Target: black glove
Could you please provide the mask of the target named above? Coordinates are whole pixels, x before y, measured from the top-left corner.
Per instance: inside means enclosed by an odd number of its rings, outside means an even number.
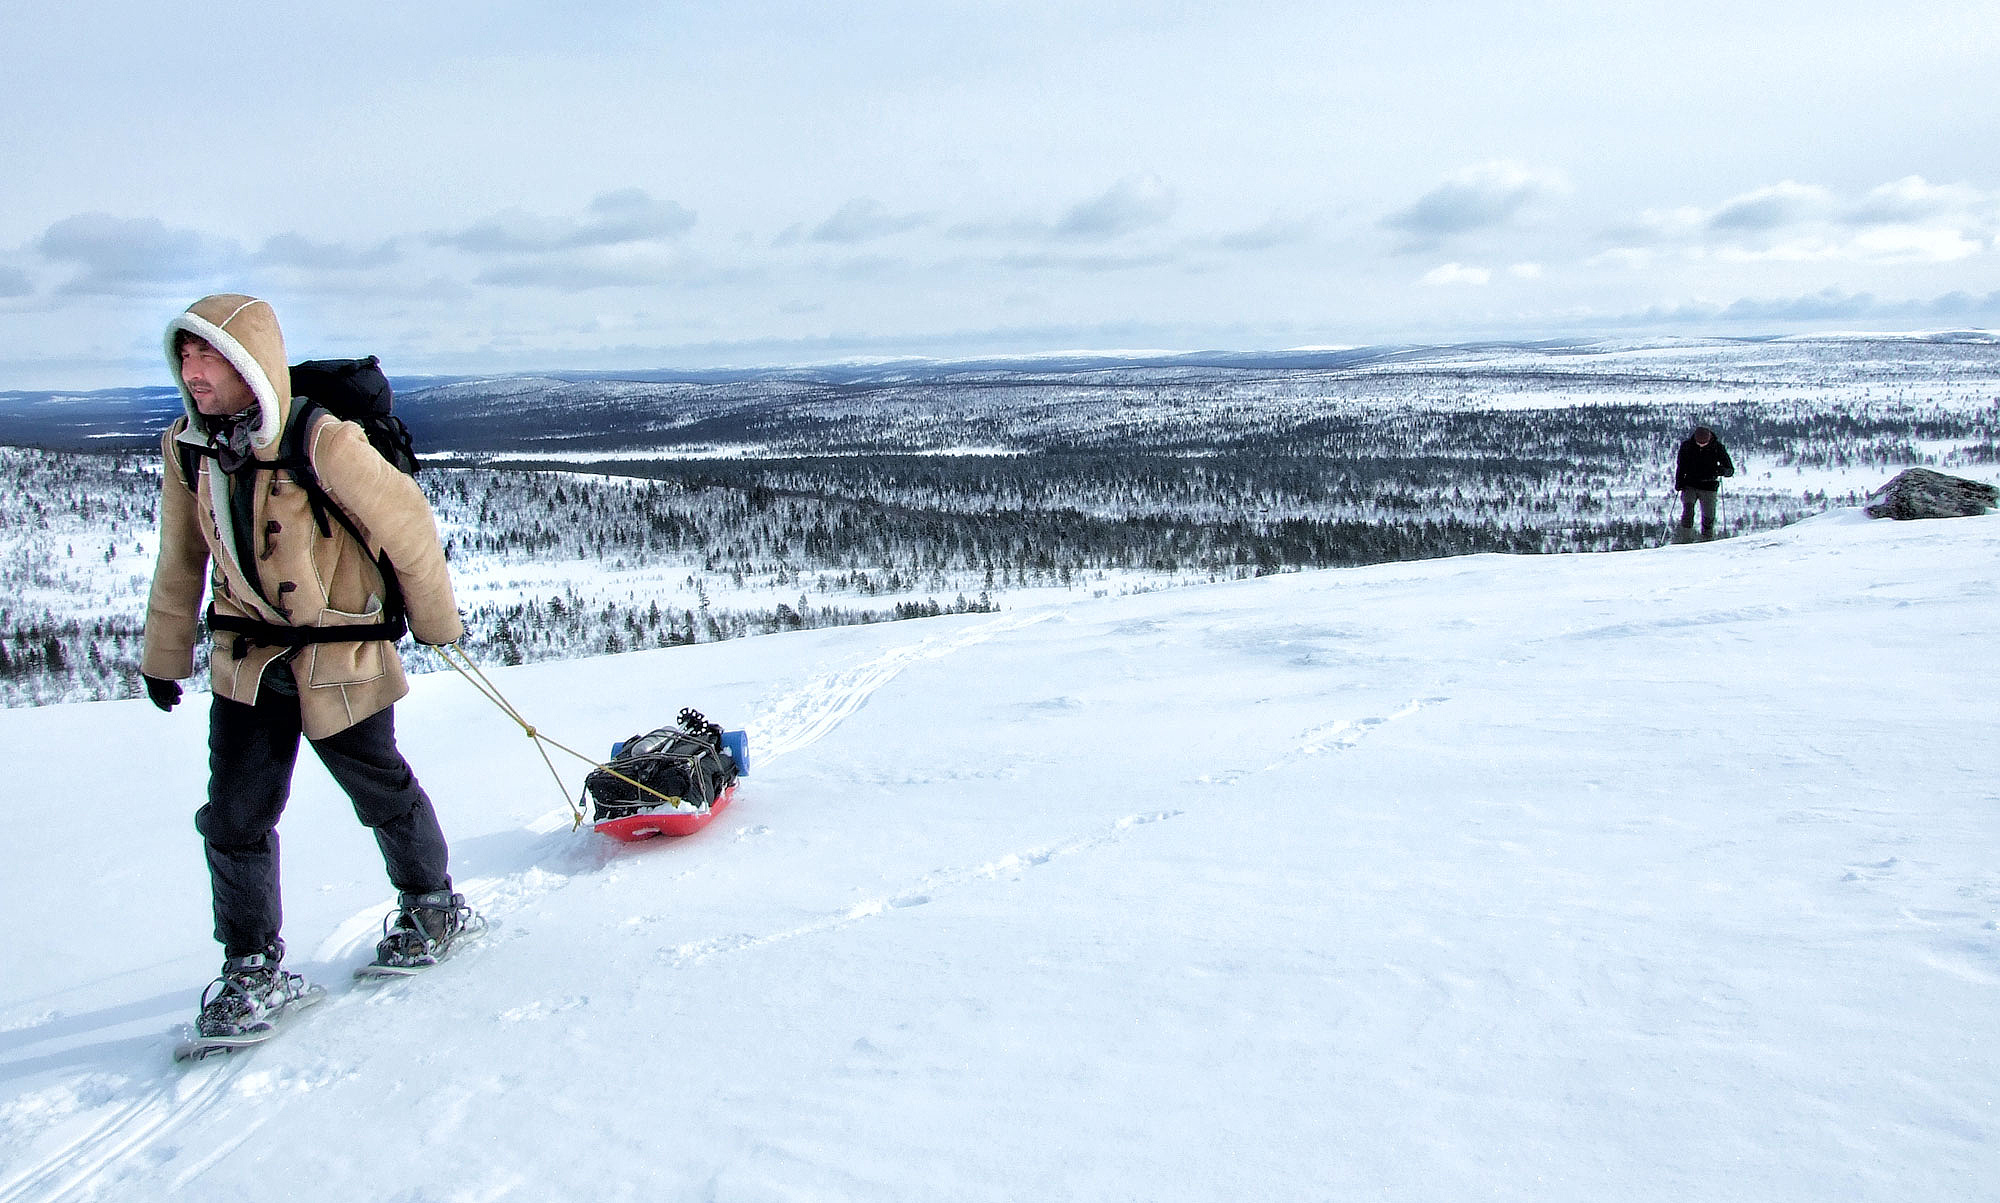
[[[143,676],[148,696],[154,705],[164,712],[172,710],[182,698],[182,689],[176,681],[149,676]]]

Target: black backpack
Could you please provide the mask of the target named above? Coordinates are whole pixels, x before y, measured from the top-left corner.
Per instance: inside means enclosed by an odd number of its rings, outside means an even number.
[[[333,505],[317,481],[302,443],[316,412],[324,411],[341,420],[355,421],[363,427],[371,445],[385,460],[406,474],[415,475],[421,468],[408,427],[393,412],[393,392],[376,356],[359,359],[310,360],[290,367],[293,402],[291,415],[282,437],[279,459],[264,467],[287,470],[311,493],[322,533],[330,533],[323,511]],[[211,452],[185,443],[179,445],[182,483],[192,489],[197,473],[197,459]]]
[[[304,440],[320,410],[361,425],[371,445],[386,461],[404,473],[414,475],[420,468],[409,430],[393,412],[393,392],[374,355],[358,360],[310,360],[291,367],[293,407],[280,447],[280,456],[270,467],[288,470],[308,494],[309,502],[322,536],[330,535],[329,514],[349,531],[365,548],[366,544],[355,524],[324,491],[305,451]],[[383,564],[385,583],[400,614],[401,593],[384,557]]]
[[[399,470],[413,476],[420,468],[409,430],[393,412],[393,391],[376,358],[372,355],[362,359],[310,360],[290,367],[293,404],[276,460],[258,465],[261,470],[285,470],[307,493],[309,506],[322,536],[331,536],[331,522],[338,521],[365,550],[368,544],[357,525],[323,489],[305,450],[304,439],[320,411],[361,425],[374,449]],[[361,626],[324,628],[283,627],[215,613],[212,607],[208,616],[212,630],[233,632],[264,644],[297,646],[305,643],[395,640],[407,632],[406,610],[398,579],[385,551],[376,557],[385,587],[383,622]],[[198,475],[198,459],[214,452],[185,442],[177,443],[182,483],[192,491]]]
[[[708,810],[738,776],[735,758],[724,748],[723,730],[690,707],[679,712],[677,724],[624,740],[610,763],[587,774],[584,786],[594,805],[594,822],[615,818],[668,806],[668,799],[679,799],[699,810]]]
[[[291,366],[290,371],[294,407],[292,424],[301,433],[310,426],[305,412],[317,408],[362,425],[372,445],[384,459],[403,472],[414,475],[420,468],[409,429],[393,412],[393,393],[375,355],[356,360],[313,360]],[[299,452],[296,436],[286,452],[288,457]]]

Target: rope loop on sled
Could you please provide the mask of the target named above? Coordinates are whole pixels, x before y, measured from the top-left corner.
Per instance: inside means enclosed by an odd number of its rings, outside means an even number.
[[[669,803],[680,800],[632,778],[543,734],[520,714],[462,648],[453,643],[435,647],[441,658],[469,682],[475,690],[492,702],[522,729],[523,733],[535,743],[573,817],[572,830],[576,830],[585,820],[585,812],[570,798],[547,748],[552,747],[576,758],[647,794]]]
[[[573,817],[572,830],[576,830],[585,819],[584,813],[570,798],[547,748],[552,747],[600,768],[595,760],[542,734],[519,713],[462,648],[453,643],[435,648],[442,659],[471,684],[475,690],[492,702],[522,729],[523,733],[534,742]]]

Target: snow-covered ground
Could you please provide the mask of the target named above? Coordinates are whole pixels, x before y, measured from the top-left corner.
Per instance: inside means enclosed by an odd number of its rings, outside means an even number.
[[[2000,517],[1896,525],[1841,511],[1774,534],[1615,555],[1467,558],[1298,575],[953,618],[820,631],[494,672],[502,691],[551,737],[593,751],[693,706],[751,731],[757,758],[733,808],[694,838],[623,847],[568,824],[582,765],[565,763],[562,793],[520,731],[452,673],[423,677],[397,715],[405,744],[453,834],[457,880],[496,925],[490,937],[431,975],[379,990],[350,986],[389,900],[372,844],[317,766],[304,767],[284,829],[291,960],[334,995],[278,1041],[239,1058],[174,1069],[167,1054],[217,964],[192,813],[204,790],[205,698],[164,717],[139,700],[0,712],[8,870],[0,878],[0,1199],[714,1200],[1964,1200],[1995,1197],[2000,1164],[2000,723],[1994,709]]]

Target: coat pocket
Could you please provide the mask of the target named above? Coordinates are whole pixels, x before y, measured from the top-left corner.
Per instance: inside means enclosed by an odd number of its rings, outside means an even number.
[[[392,644],[380,639],[365,641],[328,641],[309,644],[306,649],[307,661],[304,683],[309,687],[353,685],[377,680],[385,675],[385,658],[394,654]],[[363,614],[325,608],[317,625],[323,629],[336,629],[346,626],[366,626],[383,622],[384,613],[381,601],[370,597],[371,609]]]

